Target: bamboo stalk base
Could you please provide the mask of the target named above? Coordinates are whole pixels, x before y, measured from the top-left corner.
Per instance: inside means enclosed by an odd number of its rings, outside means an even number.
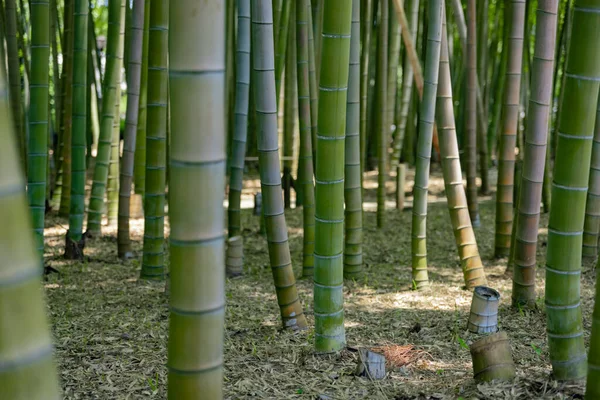
[[[80,241],[76,242],[69,238],[69,234],[68,230],[65,239],[65,249],[64,258],[68,260],[77,260],[82,261],[84,257],[85,238],[86,236],[85,234]]]

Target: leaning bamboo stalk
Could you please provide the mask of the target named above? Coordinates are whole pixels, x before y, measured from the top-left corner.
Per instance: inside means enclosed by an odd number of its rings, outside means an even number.
[[[31,2],[31,20],[32,24],[31,55],[33,71],[29,81],[30,103],[28,115],[29,119],[29,137],[27,149],[28,162],[27,187],[27,195],[33,223],[38,253],[43,257],[44,251],[44,231],[48,152],[49,90],[49,68],[50,46],[49,40],[50,28],[49,0],[37,0]]]
[[[380,0],[379,24],[377,44],[376,77],[376,113],[375,134],[377,138],[378,177],[377,196],[377,227],[382,229],[385,219],[385,206],[386,192],[387,170],[388,166],[387,161],[389,131],[387,103],[388,97],[387,93],[388,87],[388,45],[389,23],[389,0]]]
[[[147,151],[146,164],[144,204],[144,232],[142,265],[140,277],[144,279],[164,279],[165,275],[164,223],[165,193],[167,166],[168,87],[168,48],[169,26],[169,0],[152,0],[150,5],[148,71],[147,112],[147,122],[146,147]]]
[[[535,280],[536,275],[538,230],[540,207],[545,168],[550,114],[552,95],[552,84],[557,22],[558,0],[546,0],[538,4],[535,40],[535,47],[532,66],[532,78],[530,95],[527,113],[528,117],[523,152],[523,167],[520,186],[520,195],[518,200],[515,236],[512,300],[514,306],[528,305],[534,307],[536,300]]]
[[[346,123],[344,188],[345,210],[344,275],[347,278],[354,278],[362,272],[363,260],[363,248],[362,244],[363,230],[363,221],[361,171],[360,131],[360,5],[360,0],[353,0],[352,7],[352,18],[347,102],[346,113]]]
[[[225,215],[223,206],[226,166],[226,146],[225,35],[226,29],[224,0],[214,0],[199,2],[192,0],[169,1],[169,86],[171,107],[170,180],[169,215],[171,224],[170,245],[170,305],[168,359],[168,398],[182,400],[202,398],[209,399],[221,399],[223,375],[223,342],[225,311],[224,230]]]
[[[448,200],[448,207],[466,288],[471,289],[477,286],[486,285],[486,278],[469,214],[465,191],[463,184],[455,125],[448,47],[445,16],[444,15],[439,73],[439,84],[437,90],[436,115],[440,136],[440,146],[445,189]]]
[[[142,51],[144,16],[144,0],[134,0],[133,4],[128,62],[127,101],[123,150],[121,165],[119,190],[117,242],[118,246],[118,256],[125,259],[133,257],[130,235],[130,204],[134,163],[134,155],[136,144],[136,132],[138,121]]]
[[[508,61],[505,78],[506,82],[502,110],[502,129],[500,137],[498,155],[498,178],[496,204],[495,257],[509,256],[511,244],[513,217],[514,178],[515,158],[515,152],[519,114],[521,75],[523,52],[524,30],[524,23],[526,4],[525,0],[511,0],[509,17],[511,22],[508,38]]]
[[[427,255],[426,232],[428,188],[436,102],[436,96],[440,63],[440,55],[442,32],[442,17],[444,4],[444,0],[433,0],[428,3],[427,48],[427,55],[425,64],[423,93],[419,116],[419,129],[414,189],[413,188],[412,236],[411,252],[412,258],[412,275],[413,285],[417,290],[429,286],[427,270]]]
[[[590,54],[597,54],[598,45],[597,34],[600,23],[600,4],[596,1],[577,0],[573,8],[572,25],[568,47],[569,51],[565,72],[565,83],[562,101],[562,111],[557,133],[557,148],[552,187],[552,207],[549,218],[547,256],[546,261],[545,302],[549,351],[554,378],[558,380],[571,380],[583,378],[586,374],[586,356],[580,298],[581,264],[581,254],[587,189],[592,148],[595,114],[600,86],[600,57],[590,57]],[[589,365],[598,370],[598,358],[593,353]],[[591,343],[596,340],[597,330],[592,335]],[[590,379],[596,378],[595,373]]]
[[[250,3],[246,0],[238,0],[238,28],[236,46],[236,88],[233,138],[232,142],[230,168],[228,219],[228,236],[232,237],[240,235],[241,231],[241,194],[243,187],[244,162],[246,151],[248,128],[248,121],[250,73],[250,53],[251,49],[250,36]]]
[[[310,2],[306,0],[297,0],[296,16],[297,44],[298,109],[299,113],[300,147],[299,156],[299,168],[303,172],[298,174],[298,184],[302,186],[303,206],[303,261],[302,276],[312,278],[314,271],[314,247],[315,221],[314,217],[315,207],[313,160],[312,127],[309,62],[309,32],[312,28],[309,24],[310,12]]]
[[[256,82],[254,93],[258,130],[258,146],[263,205],[262,209],[265,222],[270,261],[279,306],[284,327],[294,329],[306,329],[306,320],[297,293],[289,248],[287,229],[283,205],[277,131],[277,105],[275,85],[275,54],[273,45],[272,0],[252,0],[251,5],[252,31],[252,46],[255,51],[252,58],[253,76]]]
[[[588,188],[585,217],[583,239],[582,256],[592,258],[598,256],[598,242],[600,231],[600,100],[596,116],[593,145]]]
[[[61,397],[58,379],[52,356],[52,342],[40,280],[40,258],[35,250],[36,246],[32,230],[20,164],[4,78],[4,69],[0,67],[0,219],[4,225],[0,233],[0,260],[0,324],[0,358],[2,365],[0,372],[0,397],[7,399],[39,400],[50,399],[57,399]]]

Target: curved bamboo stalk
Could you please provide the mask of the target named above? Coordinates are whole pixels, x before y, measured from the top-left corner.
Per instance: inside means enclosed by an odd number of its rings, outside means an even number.
[[[526,4],[525,0],[511,0],[509,14],[510,22],[510,30],[508,36],[508,60],[505,78],[506,82],[504,92],[504,98],[502,108],[502,129],[500,137],[498,155],[498,178],[496,203],[495,257],[508,256],[510,251],[513,219],[514,175],[515,161],[515,152],[519,114],[521,75],[523,52],[524,23]]]
[[[586,374],[586,356],[580,300],[581,254],[585,207],[594,128],[595,113],[600,85],[600,57],[590,57],[590,54],[597,54],[598,44],[598,28],[600,24],[600,5],[597,1],[576,0],[573,9],[573,20],[568,48],[569,53],[566,65],[564,94],[557,136],[557,148],[552,187],[552,207],[549,218],[546,269],[545,301],[549,350],[554,376],[556,380],[570,380],[583,378]],[[597,358],[591,358],[591,364],[596,366]]]
[[[148,66],[147,119],[148,128],[146,138],[147,155],[146,164],[146,177],[144,201],[144,236],[142,265],[140,278],[145,279],[165,279],[164,250],[164,220],[167,150],[168,98],[168,48],[169,26],[169,0],[152,0],[149,12],[149,43]]]
[[[376,78],[376,116],[375,131],[377,139],[378,176],[377,199],[377,227],[382,229],[385,219],[385,207],[387,172],[388,135],[389,129],[388,122],[387,97],[388,84],[387,80],[388,76],[388,56],[389,0],[380,0],[380,5],[378,35],[377,43]]]
[[[440,63],[440,56],[442,33],[442,17],[444,5],[444,0],[431,0],[428,4],[427,49],[427,56],[425,61],[424,82],[423,93],[419,116],[419,129],[414,189],[413,193],[414,197],[412,219],[412,244],[411,248],[412,260],[412,272],[413,286],[417,289],[426,288],[429,284],[427,270],[427,252],[426,235],[427,201],[430,165],[435,112],[436,108],[436,96]]]
[[[296,17],[297,41],[297,67],[299,123],[300,137],[299,168],[303,172],[298,174],[299,183],[302,187],[303,205],[303,261],[302,276],[312,278],[314,271],[314,259],[315,221],[314,216],[315,210],[314,177],[313,165],[312,124],[310,89],[309,56],[309,32],[312,28],[308,25],[311,11],[309,0],[297,0]]]
[[[307,324],[297,293],[291,260],[283,205],[279,159],[277,129],[277,105],[275,87],[275,57],[273,45],[272,5],[270,0],[251,0],[252,35],[252,45],[255,50],[252,60],[253,68],[253,77],[256,82],[254,93],[257,117],[259,162],[261,179],[261,188],[263,203],[263,213],[265,222],[271,267],[283,324],[285,328],[304,329]]]
[[[362,245],[363,228],[362,223],[363,214],[362,203],[360,135],[360,0],[353,0],[352,7],[352,18],[347,102],[346,113],[345,165],[344,181],[345,215],[344,272],[345,278],[352,278],[358,276],[362,271],[363,264]]]
[[[514,306],[525,305],[535,306],[536,297],[535,285],[536,271],[536,262],[539,218],[546,157],[550,112],[550,106],[552,99],[552,84],[558,8],[558,0],[547,0],[538,3],[536,20],[535,45],[532,67],[531,91],[527,113],[528,119],[523,156],[523,167],[520,186],[520,196],[518,200],[514,248],[514,259],[512,301]]]
[[[476,4],[476,0],[467,0],[467,30],[466,65],[467,73],[465,110],[466,114],[465,123],[466,145],[465,144],[466,153],[467,197],[470,218],[473,226],[477,227],[481,224],[479,216],[476,179],[477,171],[477,89],[478,85],[477,72]]]
[[[14,129],[19,147],[22,165],[26,166],[26,140],[23,127],[23,112],[19,55],[17,36],[17,13],[15,0],[6,0],[5,7],[5,18],[6,46],[8,73],[8,78],[10,93],[10,105],[12,110],[12,114]]]
[[[448,207],[466,288],[470,289],[480,285],[486,285],[486,279],[482,261],[478,252],[478,247],[471,223],[462,177],[456,132],[452,93],[446,24],[445,15],[443,20],[439,75],[439,84],[437,88],[436,116],[440,135],[440,146],[445,189],[448,200]]]
[[[32,31],[31,44],[32,74],[30,78],[30,89],[29,125],[28,156],[27,195],[33,222],[37,250],[42,258],[44,253],[44,227],[47,173],[48,150],[48,136],[49,66],[48,62],[50,55],[50,23],[49,0],[37,0],[31,2],[31,17]]]
[[[140,100],[138,114],[138,122],[136,134],[137,138],[134,159],[134,190],[136,194],[145,195],[146,171],[146,164],[147,150],[146,145],[147,115],[147,96],[148,74],[149,35],[149,21],[151,9],[150,0],[145,0],[145,11],[142,54],[142,66],[140,82]]]
[[[0,68],[0,219],[4,225],[0,235],[1,250],[0,256],[0,302],[2,306],[0,314],[0,358],[2,365],[0,372],[0,397],[7,399],[37,400],[61,398],[56,370],[52,358],[52,344],[43,295],[40,285],[40,257],[36,252],[29,212],[27,208],[24,180],[22,176],[9,107],[9,101],[4,80],[4,68]]]
[[[365,169],[366,156],[367,152],[367,110],[368,98],[369,76],[369,69],[372,29],[372,0],[364,0],[364,18],[362,22],[362,46],[360,58],[360,141],[361,163],[361,182],[362,180],[362,173]]]
[[[337,352],[345,346],[343,295],[343,255],[344,243],[343,236],[344,214],[344,168],[346,109],[349,59],[350,55],[352,12],[352,3],[346,0],[329,0],[323,4],[322,45],[319,88],[319,115],[317,141],[316,182],[316,208],[315,212],[316,226],[314,292],[315,348],[318,353]]]
[[[231,153],[230,178],[229,186],[228,229],[229,237],[239,236],[241,232],[241,194],[243,186],[244,160],[245,160],[248,126],[249,93],[250,77],[250,53],[251,49],[250,38],[250,3],[246,0],[238,0],[238,27],[236,47],[236,77],[234,131]]]
[[[99,139],[88,212],[87,231],[91,234],[99,234],[101,230],[101,222],[104,209],[104,200],[108,178],[114,125],[114,120],[119,117],[115,112],[115,106],[120,96],[120,82],[124,42],[125,0],[115,0],[109,1],[108,20],[108,29],[106,45],[106,65],[103,84],[102,111]]]
[[[600,231],[600,98],[597,111],[595,125],[593,145],[588,188],[584,226],[582,254],[585,257],[592,258],[598,256],[598,242]]]
[[[136,144],[136,132],[138,121],[142,51],[144,16],[144,0],[134,0],[133,5],[130,35],[130,40],[127,73],[128,77],[127,86],[127,106],[124,137],[123,153],[121,163],[119,190],[117,244],[118,242],[118,257],[127,259],[133,257],[130,236],[130,204],[134,163],[134,155]]]
[[[226,181],[226,104],[225,53],[226,35],[225,2],[221,0],[199,1],[193,0],[169,1],[169,86],[171,107],[170,178],[169,215],[171,224],[170,245],[170,309],[168,355],[168,398],[182,400],[202,398],[209,399],[221,399],[223,375],[223,342],[225,307],[224,236],[224,188]]]
[[[73,92],[72,115],[73,124],[72,128],[71,147],[72,162],[71,167],[71,195],[69,219],[69,229],[66,237],[65,258],[70,259],[82,260],[84,243],[83,236],[83,221],[85,213],[85,179],[86,173],[85,154],[86,150],[87,90],[88,34],[88,20],[89,4],[88,0],[75,0],[74,9],[73,75]]]

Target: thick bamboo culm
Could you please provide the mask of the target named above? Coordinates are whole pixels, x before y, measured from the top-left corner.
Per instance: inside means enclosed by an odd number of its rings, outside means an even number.
[[[100,124],[100,133],[94,171],[88,211],[87,232],[94,234],[99,234],[101,230],[102,215],[104,211],[106,188],[108,180],[114,124],[114,119],[118,118],[115,107],[120,90],[120,83],[124,41],[124,33],[125,5],[126,0],[114,0],[109,2],[108,21],[108,31],[106,45],[106,68],[104,77],[102,103],[102,112]]]
[[[449,60],[445,17],[444,15],[439,73],[439,83],[437,88],[436,117],[439,128],[441,159],[445,190],[448,201],[448,209],[458,251],[461,267],[464,277],[465,286],[470,289],[477,286],[486,285],[486,278],[469,214],[465,191],[462,181],[462,175],[455,124]]]
[[[225,308],[225,273],[224,269],[225,215],[223,206],[226,171],[225,35],[226,27],[224,2],[219,0],[199,2],[192,0],[169,1],[169,86],[171,107],[170,182],[170,308],[168,354],[168,398],[174,400],[198,399],[200,393],[203,399],[222,399],[223,351]]]
[[[319,89],[319,114],[317,138],[316,182],[315,239],[314,307],[315,325],[315,350],[319,353],[337,352],[345,347],[344,312],[343,302],[344,198],[344,172],[347,93],[350,53],[352,14],[352,3],[346,0],[329,0],[323,4],[323,16]]]
[[[526,305],[534,306],[536,302],[535,280],[536,276],[538,230],[540,214],[540,206],[545,170],[550,112],[550,104],[552,100],[552,85],[557,22],[558,0],[548,0],[538,3],[535,47],[532,66],[532,78],[530,95],[527,113],[528,117],[523,150],[523,168],[521,176],[520,195],[517,205],[517,212],[514,247],[512,301],[514,306]]]
[[[121,95],[122,91],[119,78],[116,95],[115,107],[111,140],[109,165],[108,170],[108,176],[106,190],[106,205],[105,212],[107,219],[107,226],[114,226],[118,220],[118,197],[120,154],[120,111]],[[122,31],[124,32],[125,29],[123,24]]]
[[[149,12],[149,43],[148,66],[147,114],[146,151],[146,165],[144,203],[144,227],[143,252],[141,274],[141,279],[165,279],[164,220],[167,151],[168,90],[168,44],[169,22],[169,0],[152,0]]]
[[[412,276],[413,286],[417,289],[428,287],[429,283],[427,269],[427,253],[426,232],[428,189],[434,125],[435,121],[436,97],[440,64],[440,55],[442,35],[442,17],[444,5],[444,0],[433,0],[428,3],[427,48],[427,53],[425,61],[424,82],[423,93],[419,116],[419,129],[414,189],[413,188],[412,237],[411,241],[412,267]]]
[[[345,232],[344,255],[344,277],[349,278],[354,278],[362,272],[363,260],[363,250],[362,246],[363,228],[362,190],[361,179],[360,124],[360,0],[353,0],[352,7],[352,18],[350,52],[346,121],[344,192],[345,204]]]
[[[498,178],[496,202],[496,222],[495,257],[509,256],[511,244],[513,217],[513,211],[515,152],[519,116],[521,76],[524,35],[524,23],[526,4],[526,0],[510,0],[509,12],[510,26],[508,37],[508,60],[505,77],[506,82],[502,107],[502,129],[499,142],[498,157]]]
[[[236,70],[235,77],[236,81],[233,137],[231,147],[228,217],[228,235],[231,237],[239,235],[241,231],[241,194],[243,187],[243,178],[247,140],[249,99],[250,93],[249,89],[250,83],[250,53],[251,49],[250,36],[251,29],[250,12],[250,3],[246,0],[237,0],[238,4],[236,51]]]
[[[258,146],[262,200],[262,211],[265,223],[270,261],[283,326],[292,329],[303,329],[307,327],[306,319],[297,292],[290,254],[282,194],[277,128],[277,103],[275,86],[275,54],[273,44],[273,17],[271,0],[251,0],[252,46],[255,51],[252,58],[253,78],[256,83],[253,92],[256,108],[256,114],[258,129]]]
[[[586,207],[584,226],[582,254],[584,257],[593,258],[598,256],[598,243],[600,231],[600,99],[599,97],[595,125],[594,136],[590,169],[590,176],[589,180]]]
[[[27,148],[27,193],[34,229],[34,233],[36,240],[36,248],[42,258],[44,253],[44,231],[47,171],[48,157],[48,126],[49,74],[49,66],[48,62],[50,54],[49,31],[50,17],[48,0],[38,0],[30,2],[31,33],[31,48],[32,74],[29,81],[30,103],[28,113],[29,121],[29,138]],[[15,105],[11,104],[14,111],[16,109]],[[4,58],[2,62],[4,66]]]
[[[302,277],[312,277],[314,272],[314,236],[315,230],[314,209],[315,205],[313,161],[312,123],[310,89],[309,52],[309,31],[313,29],[308,25],[311,11],[309,0],[297,0],[296,7],[297,66],[298,102],[300,143],[299,160],[299,168],[303,172],[298,174],[298,184],[302,186],[300,193],[302,193],[303,221],[303,260]]]
[[[226,273],[228,277],[235,277],[243,275],[243,240],[242,236],[234,236],[228,238],[227,242],[227,246],[225,263]]]
[[[515,366],[512,356],[507,334],[504,332],[500,332],[482,338],[475,342],[470,346],[470,350],[472,358],[474,378],[478,382],[483,381],[485,382],[495,380],[512,380],[515,376]]]
[[[600,83],[600,56],[590,57],[590,53],[597,55],[598,41],[589,39],[597,36],[600,25],[600,4],[595,0],[576,0],[573,12],[571,35],[568,46],[569,50],[565,71],[565,83],[561,107],[561,113],[557,134],[557,147],[552,186],[552,207],[549,218],[545,282],[545,302],[549,351],[554,378],[558,380],[573,380],[585,377],[587,369],[580,295],[581,273],[581,254],[587,189],[592,148],[594,126]],[[592,352],[590,364],[599,365],[599,358]],[[593,330],[591,340],[592,344],[598,333]]]
[[[31,217],[27,204],[24,181],[17,149],[13,123],[9,108],[8,92],[5,84],[4,69],[0,67],[0,219],[4,225],[0,235],[1,248],[0,253],[0,317],[0,358],[2,365],[0,372],[0,398],[19,400],[57,400],[61,397],[58,379],[52,356],[52,343],[40,279],[41,262],[32,233]]]

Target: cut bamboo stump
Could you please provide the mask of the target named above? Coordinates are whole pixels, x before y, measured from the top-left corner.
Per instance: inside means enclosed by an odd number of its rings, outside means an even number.
[[[226,273],[228,277],[235,277],[243,275],[243,240],[241,236],[235,236],[228,239],[227,241],[226,262]]]
[[[468,324],[468,330],[474,333],[490,333],[497,332],[498,328],[498,309],[500,296],[499,292],[491,288],[484,286],[479,286],[474,289]]]
[[[470,347],[473,367],[474,379],[477,381],[506,380],[512,380],[515,376],[515,366],[513,360],[507,334],[504,332],[500,332],[487,336],[473,343]]]
[[[405,189],[404,191],[405,186],[406,174],[406,164],[400,163],[397,168],[397,177],[396,186],[397,184],[396,193],[396,208],[401,211],[404,210],[405,194]]]
[[[385,359],[384,355],[377,353],[371,351],[367,349],[359,349],[359,357],[356,372],[356,376],[362,376],[367,377],[374,380],[379,380],[385,378],[386,373],[385,370]]]

